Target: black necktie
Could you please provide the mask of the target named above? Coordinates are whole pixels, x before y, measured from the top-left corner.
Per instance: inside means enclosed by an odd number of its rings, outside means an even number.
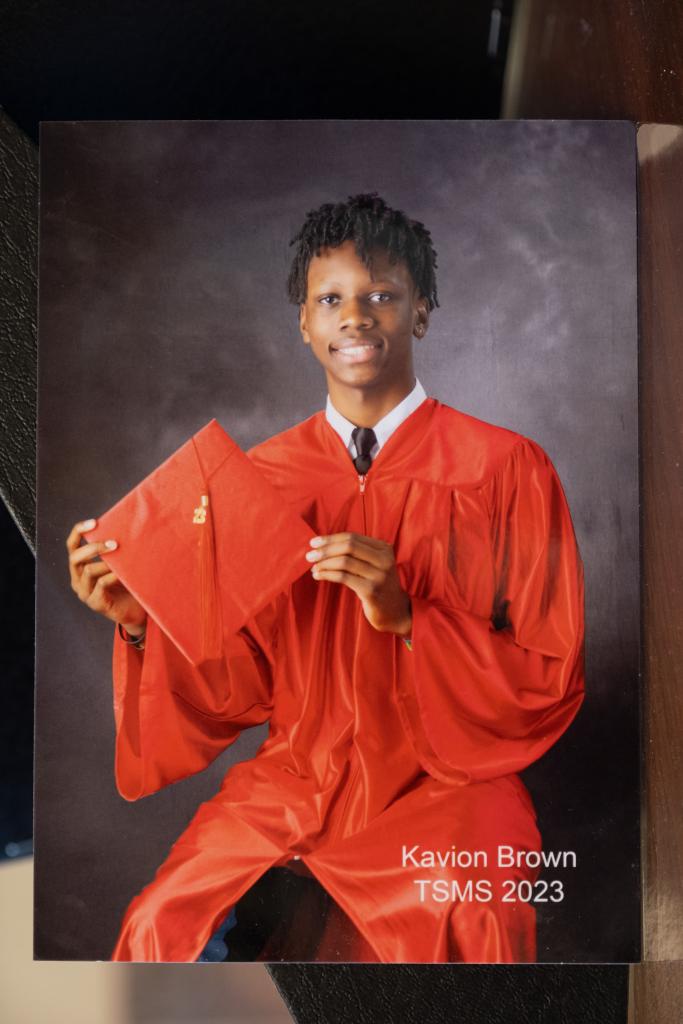
[[[370,452],[377,441],[374,431],[370,428],[356,427],[352,432],[352,439],[356,447],[357,455],[354,460],[354,465],[358,473],[362,474],[366,474],[371,466],[372,460],[370,456]]]

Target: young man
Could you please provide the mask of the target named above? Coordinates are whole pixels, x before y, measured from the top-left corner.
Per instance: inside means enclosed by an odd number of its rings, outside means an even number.
[[[114,668],[117,715],[117,781],[122,794],[132,800],[205,766],[246,727],[269,720],[269,735],[253,760],[230,768],[218,794],[200,808],[149,886],[129,905],[113,959],[193,962],[229,911],[269,867],[285,866],[314,875],[334,900],[334,922],[317,947],[319,960],[341,945],[348,959],[394,962],[511,962],[535,960],[535,914],[520,884],[533,885],[540,842],[530,797],[516,773],[543,754],[567,728],[582,702],[583,573],[562,488],[546,455],[533,441],[452,410],[426,395],[414,376],[412,345],[424,337],[436,298],[434,251],[428,230],[371,194],[312,210],[297,238],[288,294],[299,307],[301,334],[326,373],[327,409],[251,450],[248,457],[292,510],[316,532],[305,555],[310,571],[296,569],[275,599],[251,609],[250,621],[236,634],[223,637],[223,655],[193,666],[102,561],[106,543],[78,545],[92,522],[75,526],[68,541],[73,586],[83,601],[123,626],[115,639]],[[253,559],[271,558],[254,540]],[[229,516],[213,528],[229,531]]]

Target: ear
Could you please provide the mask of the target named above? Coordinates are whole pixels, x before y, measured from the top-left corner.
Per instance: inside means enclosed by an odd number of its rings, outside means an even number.
[[[429,303],[427,298],[418,294],[415,302],[414,311],[414,321],[413,334],[419,341],[423,338],[428,327],[430,310],[429,309]]]
[[[305,304],[301,302],[299,309],[299,325],[303,340],[306,345],[311,343],[307,328],[306,309]]]

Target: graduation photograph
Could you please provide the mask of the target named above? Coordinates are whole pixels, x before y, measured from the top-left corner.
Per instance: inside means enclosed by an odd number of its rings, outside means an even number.
[[[43,122],[40,129],[40,215],[34,957],[38,959],[136,962],[627,963],[640,956],[638,369],[636,146],[634,125],[617,121],[266,120],[258,121]]]

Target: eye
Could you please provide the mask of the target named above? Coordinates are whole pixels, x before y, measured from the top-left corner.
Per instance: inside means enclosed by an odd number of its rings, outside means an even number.
[[[391,300],[392,296],[389,292],[377,292],[370,296],[371,300],[378,304],[382,304]]]
[[[318,301],[321,304],[330,306],[336,301],[338,297],[334,294],[327,294],[329,295],[324,295],[319,298]]]

